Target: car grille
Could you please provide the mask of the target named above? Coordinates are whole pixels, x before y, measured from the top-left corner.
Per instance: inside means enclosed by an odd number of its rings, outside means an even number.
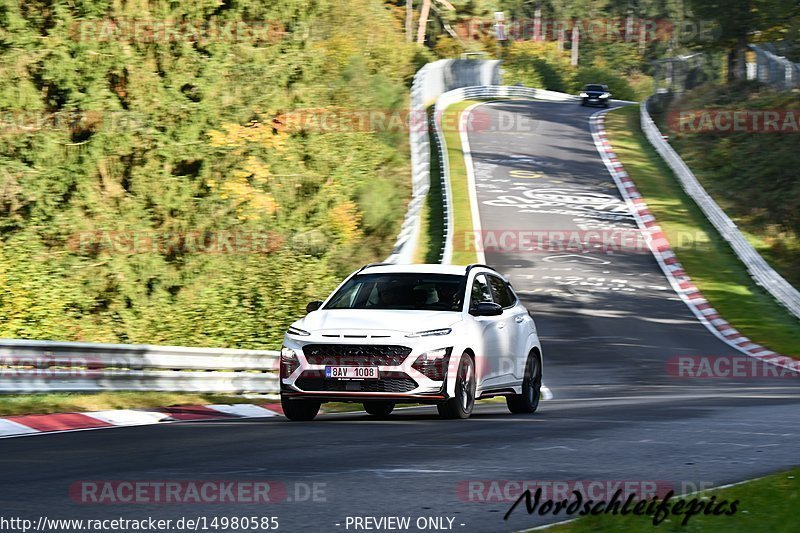
[[[400,366],[413,349],[408,347],[395,345],[360,345],[338,344],[310,344],[303,347],[303,352],[309,364],[318,365],[357,366]]]
[[[358,381],[336,380],[320,378],[305,378],[301,377],[294,383],[298,388],[305,391],[326,392],[360,392],[383,393],[405,393],[417,388],[417,384],[413,379],[407,378],[386,378],[375,380],[362,380]]]

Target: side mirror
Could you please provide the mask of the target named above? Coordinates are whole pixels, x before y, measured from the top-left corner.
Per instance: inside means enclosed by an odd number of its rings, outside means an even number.
[[[503,313],[503,309],[499,304],[491,302],[481,302],[476,305],[470,309],[470,314],[474,316],[498,316]]]
[[[309,302],[306,306],[306,313],[310,313],[317,310],[322,306],[323,302],[321,301],[311,301],[313,302]]]

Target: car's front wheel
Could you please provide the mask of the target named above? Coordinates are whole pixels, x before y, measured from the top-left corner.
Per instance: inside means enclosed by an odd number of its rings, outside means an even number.
[[[371,415],[381,418],[388,416],[393,410],[395,406],[394,402],[388,401],[376,401],[374,402],[365,402],[363,405],[366,412]]]
[[[457,369],[456,375],[454,396],[446,401],[437,404],[438,411],[441,417],[449,419],[467,419],[471,414],[474,407],[476,387],[475,367],[474,362],[468,353],[464,352],[461,356]]]
[[[314,419],[318,413],[321,405],[321,401],[305,399],[291,399],[281,396],[281,403],[284,415],[290,420],[295,421],[309,421]]]
[[[517,414],[532,414],[537,410],[540,399],[542,380],[542,375],[541,362],[537,353],[534,352],[529,355],[526,365],[525,375],[522,386],[521,394],[517,395],[507,396],[506,401],[509,412]]]

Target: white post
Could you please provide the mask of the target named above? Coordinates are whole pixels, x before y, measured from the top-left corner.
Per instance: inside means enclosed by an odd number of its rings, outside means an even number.
[[[428,17],[431,5],[431,0],[423,0],[423,3],[420,15],[417,38],[417,43],[421,45],[424,44],[427,26]]]
[[[412,35],[413,13],[413,0],[406,0],[406,17],[405,24],[406,40],[411,43],[413,38]]]
[[[578,26],[579,25],[575,24],[572,29],[572,36],[571,40],[572,44],[571,55],[571,66],[578,66],[579,50],[579,31]]]

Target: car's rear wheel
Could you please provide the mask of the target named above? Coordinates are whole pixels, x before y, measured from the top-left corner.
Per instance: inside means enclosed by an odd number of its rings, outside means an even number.
[[[366,412],[371,415],[382,418],[383,417],[387,417],[393,410],[395,406],[395,403],[390,401],[376,401],[372,402],[365,402],[363,405]]]
[[[468,353],[464,352],[461,356],[457,369],[456,375],[454,396],[446,401],[437,404],[437,409],[441,417],[449,419],[465,419],[469,417],[473,410],[474,406],[476,386],[475,367],[474,362]]]
[[[520,414],[533,414],[537,409],[539,404],[541,391],[542,377],[541,361],[537,353],[534,352],[529,355],[526,365],[525,376],[523,380],[521,395],[506,396],[507,407],[511,413]]]
[[[313,420],[318,413],[322,402],[317,400],[301,399],[292,399],[281,396],[281,403],[284,415],[290,420],[295,421],[308,421]]]

